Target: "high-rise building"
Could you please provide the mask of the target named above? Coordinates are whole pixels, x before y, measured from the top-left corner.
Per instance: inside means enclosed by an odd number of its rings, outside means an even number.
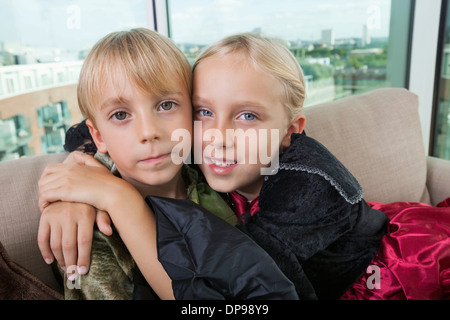
[[[322,30],[322,43],[326,44],[327,45],[332,46],[335,44],[335,40],[334,31],[333,29],[324,29],[326,30]]]
[[[362,46],[365,46],[371,44],[371,40],[370,29],[366,24],[364,25],[363,26],[362,44]]]

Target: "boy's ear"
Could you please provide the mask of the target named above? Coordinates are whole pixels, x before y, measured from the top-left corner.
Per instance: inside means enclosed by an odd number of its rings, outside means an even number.
[[[306,123],[306,117],[302,114],[296,116],[290,123],[286,134],[283,138],[281,144],[282,147],[285,148],[289,147],[291,143],[291,135],[294,133],[302,133],[305,127]]]
[[[102,153],[106,153],[107,152],[107,148],[106,145],[103,140],[100,133],[96,128],[90,119],[86,120],[86,125],[88,126],[90,133],[97,148],[98,152]]]

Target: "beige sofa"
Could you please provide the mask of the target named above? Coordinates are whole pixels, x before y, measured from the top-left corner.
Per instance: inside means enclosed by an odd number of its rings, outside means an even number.
[[[343,99],[339,101],[305,108],[307,119],[306,133],[320,141],[334,153],[350,170],[363,186],[366,200],[382,202],[411,201],[435,204],[450,196],[450,161],[427,157],[424,149],[418,112],[418,97],[405,89],[381,89],[364,94]],[[2,191],[0,193],[0,241],[13,261],[28,270],[39,279],[51,287],[60,290],[50,267],[44,263],[39,251],[36,240],[40,214],[37,204],[38,197],[37,182],[44,168],[48,164],[61,162],[65,157],[65,153],[28,158],[0,163],[0,178]]]

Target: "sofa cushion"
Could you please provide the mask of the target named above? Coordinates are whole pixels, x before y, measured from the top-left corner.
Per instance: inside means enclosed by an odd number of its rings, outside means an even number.
[[[418,97],[405,89],[388,88],[372,91],[368,93],[346,98],[333,102],[305,108],[304,113],[306,117],[306,134],[316,139],[326,146],[353,174],[364,188],[364,198],[369,201],[375,201],[387,203],[397,201],[410,201],[430,203],[430,199],[426,186],[427,166],[418,111]]]
[[[0,162],[0,180],[2,184],[2,191],[0,195],[0,240],[9,256],[14,262],[24,268],[47,284],[56,289],[59,289],[51,268],[44,261],[40,253],[37,243],[37,234],[41,212],[38,207],[38,181],[45,166],[49,164],[62,162],[68,154],[62,154],[39,156],[10,161]]]
[[[37,278],[29,273],[29,272],[13,262],[9,257],[6,251],[0,241],[0,300],[59,300],[64,299],[64,295],[49,287]]]

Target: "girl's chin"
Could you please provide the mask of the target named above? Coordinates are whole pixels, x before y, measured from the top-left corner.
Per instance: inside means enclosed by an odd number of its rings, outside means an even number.
[[[219,182],[217,178],[218,177],[212,177],[212,179],[207,180],[208,185],[215,191],[221,193],[227,193],[235,191],[235,189],[231,187],[229,182]],[[212,183],[211,182],[210,184],[211,180],[213,180]]]

